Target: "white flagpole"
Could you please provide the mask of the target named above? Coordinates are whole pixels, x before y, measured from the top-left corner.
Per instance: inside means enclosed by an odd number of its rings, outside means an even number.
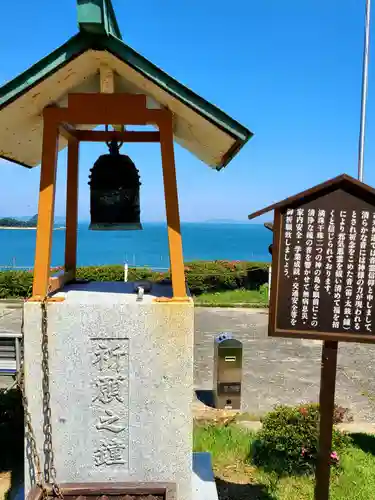
[[[364,169],[364,154],[365,134],[366,112],[368,81],[369,46],[370,34],[370,14],[371,0],[366,0],[365,30],[365,34],[363,58],[362,89],[361,107],[360,128],[359,140],[358,157],[358,179],[363,183]]]

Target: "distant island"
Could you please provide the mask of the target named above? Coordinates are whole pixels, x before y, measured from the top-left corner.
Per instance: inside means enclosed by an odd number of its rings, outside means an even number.
[[[22,220],[10,217],[0,218],[0,229],[37,229],[37,221],[38,217],[37,214],[27,220]],[[56,227],[53,229],[64,229],[64,227]]]
[[[36,229],[37,225],[37,215],[36,215],[26,221],[24,221],[14,218],[7,217],[5,218],[0,218],[0,227],[3,228],[30,228]]]

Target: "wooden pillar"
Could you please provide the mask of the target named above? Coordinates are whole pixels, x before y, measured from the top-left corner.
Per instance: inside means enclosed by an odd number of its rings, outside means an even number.
[[[66,213],[66,228],[65,251],[65,271],[72,271],[72,279],[75,279],[77,254],[77,234],[78,212],[78,179],[79,145],[79,141],[75,138],[71,138],[68,142],[67,182]]]
[[[330,468],[332,445],[333,423],[334,411],[335,389],[337,365],[338,341],[324,341],[322,349],[321,379],[320,394],[320,425],[319,448],[316,475],[315,500],[329,500],[330,478]]]
[[[159,124],[164,187],[168,233],[170,261],[173,295],[174,298],[183,298],[187,296],[186,290],[182,244],[179,213],[177,183],[175,166],[172,121],[172,114],[166,112],[163,121]]]
[[[43,137],[41,171],[38,214],[34,271],[33,288],[33,297],[42,299],[46,296],[48,289],[52,243],[52,234],[54,218],[55,187],[56,183],[56,174],[58,147],[58,127],[53,115],[53,109],[46,108],[43,113]]]

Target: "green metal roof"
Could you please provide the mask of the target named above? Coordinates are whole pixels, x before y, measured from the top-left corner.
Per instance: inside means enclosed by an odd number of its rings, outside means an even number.
[[[78,23],[80,30],[86,31],[88,32],[108,35],[112,35],[120,39],[122,39],[121,33],[115,15],[111,0],[77,0],[77,5]]]
[[[0,129],[6,128],[8,134],[18,135],[17,122],[14,123],[14,130],[10,130],[9,118],[2,123],[2,111],[46,80],[51,79],[55,73],[72,63],[77,58],[89,51],[97,51],[105,57],[105,53],[110,54],[133,70],[144,79],[146,85],[151,82],[173,99],[177,100],[192,111],[206,122],[214,126],[209,134],[210,140],[210,147],[216,149],[213,159],[209,164],[219,170],[226,166],[253,134],[246,128],[219,109],[170,76],[122,41],[113,8],[110,0],[77,0],[78,16],[80,32],[71,38],[67,42],[11,81],[0,87]],[[31,168],[36,165],[35,153],[32,162],[25,161],[25,153],[22,158],[15,146],[10,154],[6,149],[9,142],[4,135],[4,144],[0,135],[0,157]],[[207,159],[195,145],[193,139],[189,135],[189,150],[199,158],[207,163]],[[181,132],[179,139],[184,142],[187,128],[185,124],[185,130]],[[211,131],[216,129],[222,134],[217,136]],[[24,111],[24,103],[20,108],[19,112]],[[229,138],[223,141],[219,138]],[[66,92],[71,91],[67,86]]]

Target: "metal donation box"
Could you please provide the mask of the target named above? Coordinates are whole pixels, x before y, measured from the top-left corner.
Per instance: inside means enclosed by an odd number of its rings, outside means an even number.
[[[242,370],[243,347],[241,342],[233,338],[230,334],[224,333],[215,338],[214,355],[214,397],[215,407],[221,409],[241,409],[241,392]]]

